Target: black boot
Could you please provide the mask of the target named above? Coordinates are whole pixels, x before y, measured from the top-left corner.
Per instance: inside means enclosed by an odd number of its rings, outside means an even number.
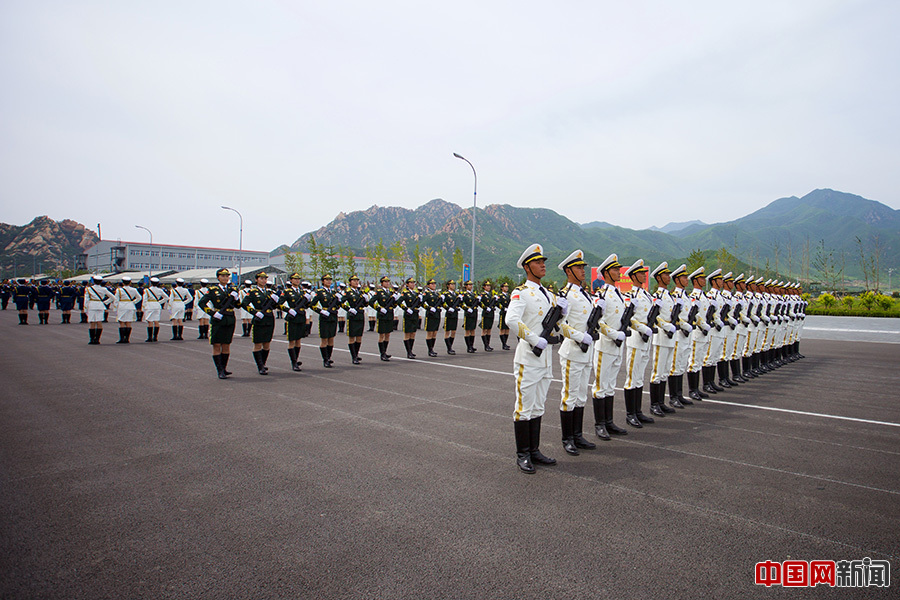
[[[172,336],[169,341],[173,341],[178,340],[178,337],[177,326],[172,325],[174,326],[171,326],[172,332]]]
[[[673,408],[667,406],[665,402],[666,392],[666,387],[667,385],[665,381],[658,383],[656,395],[657,401],[657,405],[664,414],[672,414],[678,412]]]
[[[358,350],[357,343],[349,343],[349,349],[351,356],[351,360],[352,364],[356,365],[361,364],[357,354]]]
[[[130,343],[130,338],[131,334],[133,328],[129,327],[125,329],[125,343]]]
[[[509,350],[511,349],[507,342],[509,337],[507,334],[500,334],[500,338],[503,351],[504,350]]]
[[[665,412],[663,412],[662,406],[659,402],[659,397],[658,390],[666,385],[663,383],[653,383],[651,382],[649,387],[650,401],[650,411],[654,416],[661,417],[665,417]],[[667,410],[674,412],[672,408]]]
[[[715,367],[711,368],[714,372],[710,373],[710,367],[704,365],[701,368],[700,374],[702,378],[702,392],[711,395],[716,394],[720,389],[724,389],[713,385],[713,381],[715,374]]]
[[[230,356],[230,354],[221,353],[220,356],[220,360],[222,365],[223,371],[226,375],[232,375],[232,372],[228,371],[227,366]]]
[[[81,318],[80,323],[87,323],[88,321],[86,313],[82,312],[81,314]],[[26,318],[26,322],[27,324],[27,320]]]
[[[682,402],[680,397],[681,393],[680,385],[682,376],[669,376],[668,380],[669,394],[669,403],[672,407],[682,409],[686,406]]]
[[[741,363],[740,359],[733,359],[730,361],[731,373],[732,373],[731,380],[733,384],[739,384],[748,382],[748,380],[743,378],[742,374],[742,370]],[[729,363],[726,363],[726,371]]]
[[[595,420],[595,433],[600,440],[608,441],[612,439],[606,428],[607,421],[605,407],[605,398],[592,398],[593,408]]]
[[[379,342],[378,346],[381,353],[379,358],[383,361],[388,361],[392,356],[386,353],[388,346],[389,342],[385,341],[383,342]]]
[[[597,448],[595,444],[585,439],[583,435],[583,426],[584,406],[580,407],[575,407],[572,412],[573,432],[574,441],[577,448],[586,449],[592,449]]]
[[[435,338],[427,338],[426,343],[428,350],[428,357],[437,357],[438,355],[434,350]]]
[[[326,349],[326,357],[329,364],[329,365],[333,365],[334,361],[332,360],[332,356],[334,348],[333,346],[327,346]]]
[[[636,428],[642,428],[643,426],[640,420],[637,418],[636,411],[635,395],[636,389],[625,389],[624,391],[626,411],[626,423]]]
[[[158,341],[158,336],[160,328],[156,326],[154,326],[153,331],[153,341],[156,342]]]
[[[292,371],[300,371],[301,369],[299,365],[297,360],[298,356],[297,348],[288,348],[288,352],[290,360]]]
[[[328,359],[327,347],[320,347],[320,353],[322,357],[323,361],[323,364],[325,368],[332,368],[332,366],[329,360]]]
[[[689,396],[691,400],[699,401],[709,397],[708,395],[700,391],[699,387],[700,375],[699,371],[696,372],[688,371]]]
[[[213,355],[213,360],[216,367],[218,379],[225,379],[228,377],[225,373],[224,365],[221,359],[221,355]]]
[[[413,340],[404,340],[404,345],[407,351],[407,358],[410,359],[415,359],[415,355],[412,352],[412,348]]]
[[[338,332],[340,333],[344,333],[345,329],[345,321],[340,321],[339,319],[338,324]]]
[[[524,472],[528,474],[534,474],[536,470],[533,465],[531,459],[530,426],[530,422],[525,420],[514,421],[514,427],[517,459],[516,460],[517,466]]]
[[[614,408],[614,396],[608,396],[604,398],[606,422],[606,429],[609,434],[614,435],[626,435],[628,434],[627,430],[619,427],[613,422]]]
[[[573,424],[573,413],[570,411],[560,411],[560,417],[562,433],[562,442],[565,452],[571,455],[579,455],[580,453],[577,448],[574,441]]]
[[[265,374],[268,374],[267,363],[268,356],[270,351],[265,349],[260,351],[261,353],[261,361],[263,369],[265,372]]]
[[[376,321],[374,319],[370,319],[369,322],[369,327],[368,331],[371,332],[373,332],[375,328]]]
[[[178,328],[178,339],[183,341],[183,329],[184,329],[183,325],[179,325]]]
[[[729,365],[728,361],[722,360],[717,363],[717,367],[719,374],[719,385],[724,388],[737,387],[738,383],[729,378]]]
[[[263,355],[263,351],[255,351],[252,353],[258,368],[258,373],[261,375],[267,375],[268,372],[265,366]]]
[[[126,343],[125,338],[125,328],[123,327],[119,327],[119,340],[116,342],[117,344]]]
[[[490,340],[491,336],[489,335],[482,335],[481,337],[483,342],[484,350],[488,352],[490,352],[494,349],[490,346]]]
[[[643,386],[633,389],[632,402],[635,414],[638,420],[642,423],[646,423],[650,424],[655,422],[653,418],[645,415],[642,413],[643,391]]]
[[[89,329],[89,344],[87,345],[95,345],[99,342],[96,341],[96,329]]]
[[[541,423],[542,417],[538,417],[528,421],[530,426],[531,454],[531,459],[534,464],[555,465],[557,461],[554,459],[546,456],[540,452],[539,447],[540,443]]]
[[[355,350],[356,364],[360,364],[362,361],[360,354],[361,342],[355,342]]]
[[[447,347],[447,351],[448,355],[455,355],[456,353],[452,348],[455,337],[447,337],[449,338],[445,338],[445,343]]]
[[[153,327],[148,326],[147,329],[147,338],[144,342],[152,342],[153,340]]]

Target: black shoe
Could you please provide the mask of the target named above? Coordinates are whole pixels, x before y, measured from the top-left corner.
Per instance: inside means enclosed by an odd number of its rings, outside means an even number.
[[[650,412],[655,416],[660,417],[664,417],[666,416],[662,409],[659,405],[651,403],[650,408]],[[675,412],[671,409],[668,409],[672,412]]]

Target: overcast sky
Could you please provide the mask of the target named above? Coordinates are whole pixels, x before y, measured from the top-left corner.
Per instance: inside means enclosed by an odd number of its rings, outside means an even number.
[[[437,197],[469,207],[474,181],[470,167],[451,155],[458,151],[478,169],[478,206],[495,203],[551,208],[578,222],[602,220],[633,228],[697,219],[712,223],[738,218],[777,199],[826,187],[861,195],[899,209],[900,169],[900,2],[819,0],[699,1],[383,1],[107,2],[3,1],[0,5],[0,221],[23,225],[39,214],[102,226],[103,238],[147,240],[136,224],[151,228],[156,243],[237,247],[238,218],[221,204],[243,212],[245,249],[270,250],[328,222],[339,212],[391,205],[413,208]]]

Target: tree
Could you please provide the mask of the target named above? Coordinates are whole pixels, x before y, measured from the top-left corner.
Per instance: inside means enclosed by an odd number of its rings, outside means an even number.
[[[421,282],[424,272],[422,261],[422,254],[420,250],[419,242],[416,242],[413,248],[413,260],[415,272],[416,281]]]
[[[454,272],[459,275],[460,279],[462,278],[462,274],[464,263],[464,259],[462,251],[459,247],[455,247],[452,260],[453,264]]]
[[[358,277],[356,259],[355,254],[351,248],[345,248],[344,265],[346,280],[349,281],[349,278],[357,274]]]
[[[421,262],[424,274],[425,281],[436,277],[438,268],[437,255],[434,250],[430,248],[426,248],[421,254]]]
[[[390,276],[389,261],[387,255],[387,249],[382,238],[380,238],[374,249],[374,261],[376,273],[376,277],[380,277],[382,275],[386,275]]]
[[[833,290],[837,287],[837,283],[842,274],[842,270],[837,267],[833,249],[827,249],[823,238],[817,248],[812,263],[814,268],[818,271],[821,276],[821,282]]]
[[[311,275],[313,279],[317,279],[321,272],[322,266],[320,260],[320,254],[319,247],[313,235],[310,236],[307,242],[308,249],[308,253],[310,257],[310,263]]]
[[[285,252],[285,267],[289,274],[295,272],[299,273],[303,278],[304,274],[305,264],[304,258],[302,253],[298,251],[299,252]]]
[[[687,270],[689,274],[704,265],[705,261],[705,257],[701,249],[695,249],[690,252],[687,259]]]
[[[719,267],[725,272],[733,271],[736,269],[737,259],[727,248],[723,246],[716,252],[716,259]]]
[[[393,272],[396,277],[403,279],[405,274],[405,267],[404,263],[405,253],[401,240],[397,240],[390,248],[390,255],[394,265],[394,270]]]
[[[372,279],[377,276],[377,269],[375,269],[374,260],[374,253],[369,244],[366,244],[364,251],[365,257],[363,278],[368,282]]]

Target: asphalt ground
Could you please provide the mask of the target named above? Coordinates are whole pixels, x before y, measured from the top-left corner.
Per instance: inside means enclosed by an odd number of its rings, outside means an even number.
[[[235,338],[228,381],[217,380],[208,345],[188,322],[183,342],[171,342],[165,325],[156,344],[143,343],[144,329],[139,324],[129,346],[117,344],[116,324],[107,323],[101,346],[88,346],[87,325],[60,324],[18,326],[15,311],[0,312],[0,598],[21,598],[601,598],[896,597],[900,542],[900,413],[897,390],[900,344],[807,340],[800,345],[807,358],[607,443],[596,439],[599,448],[571,458],[561,450],[558,411],[560,382],[552,383],[543,424],[542,450],[560,462],[528,476],[516,469],[514,451],[512,353],[499,350],[466,355],[461,337],[451,358],[438,341],[439,358],[427,359],[422,332],[416,343],[417,361],[401,360],[402,336],[393,334],[390,364],[377,360],[375,334],[365,333],[362,366],[351,366],[343,335],[338,334],[334,369],[323,369],[314,338],[302,347],[303,373],[291,372],[283,336],[273,341],[269,376],[257,375],[248,338]],[[866,559],[892,561],[891,589],[765,588],[754,584],[754,565],[761,561]],[[616,397],[616,422],[625,427],[622,391]]]

